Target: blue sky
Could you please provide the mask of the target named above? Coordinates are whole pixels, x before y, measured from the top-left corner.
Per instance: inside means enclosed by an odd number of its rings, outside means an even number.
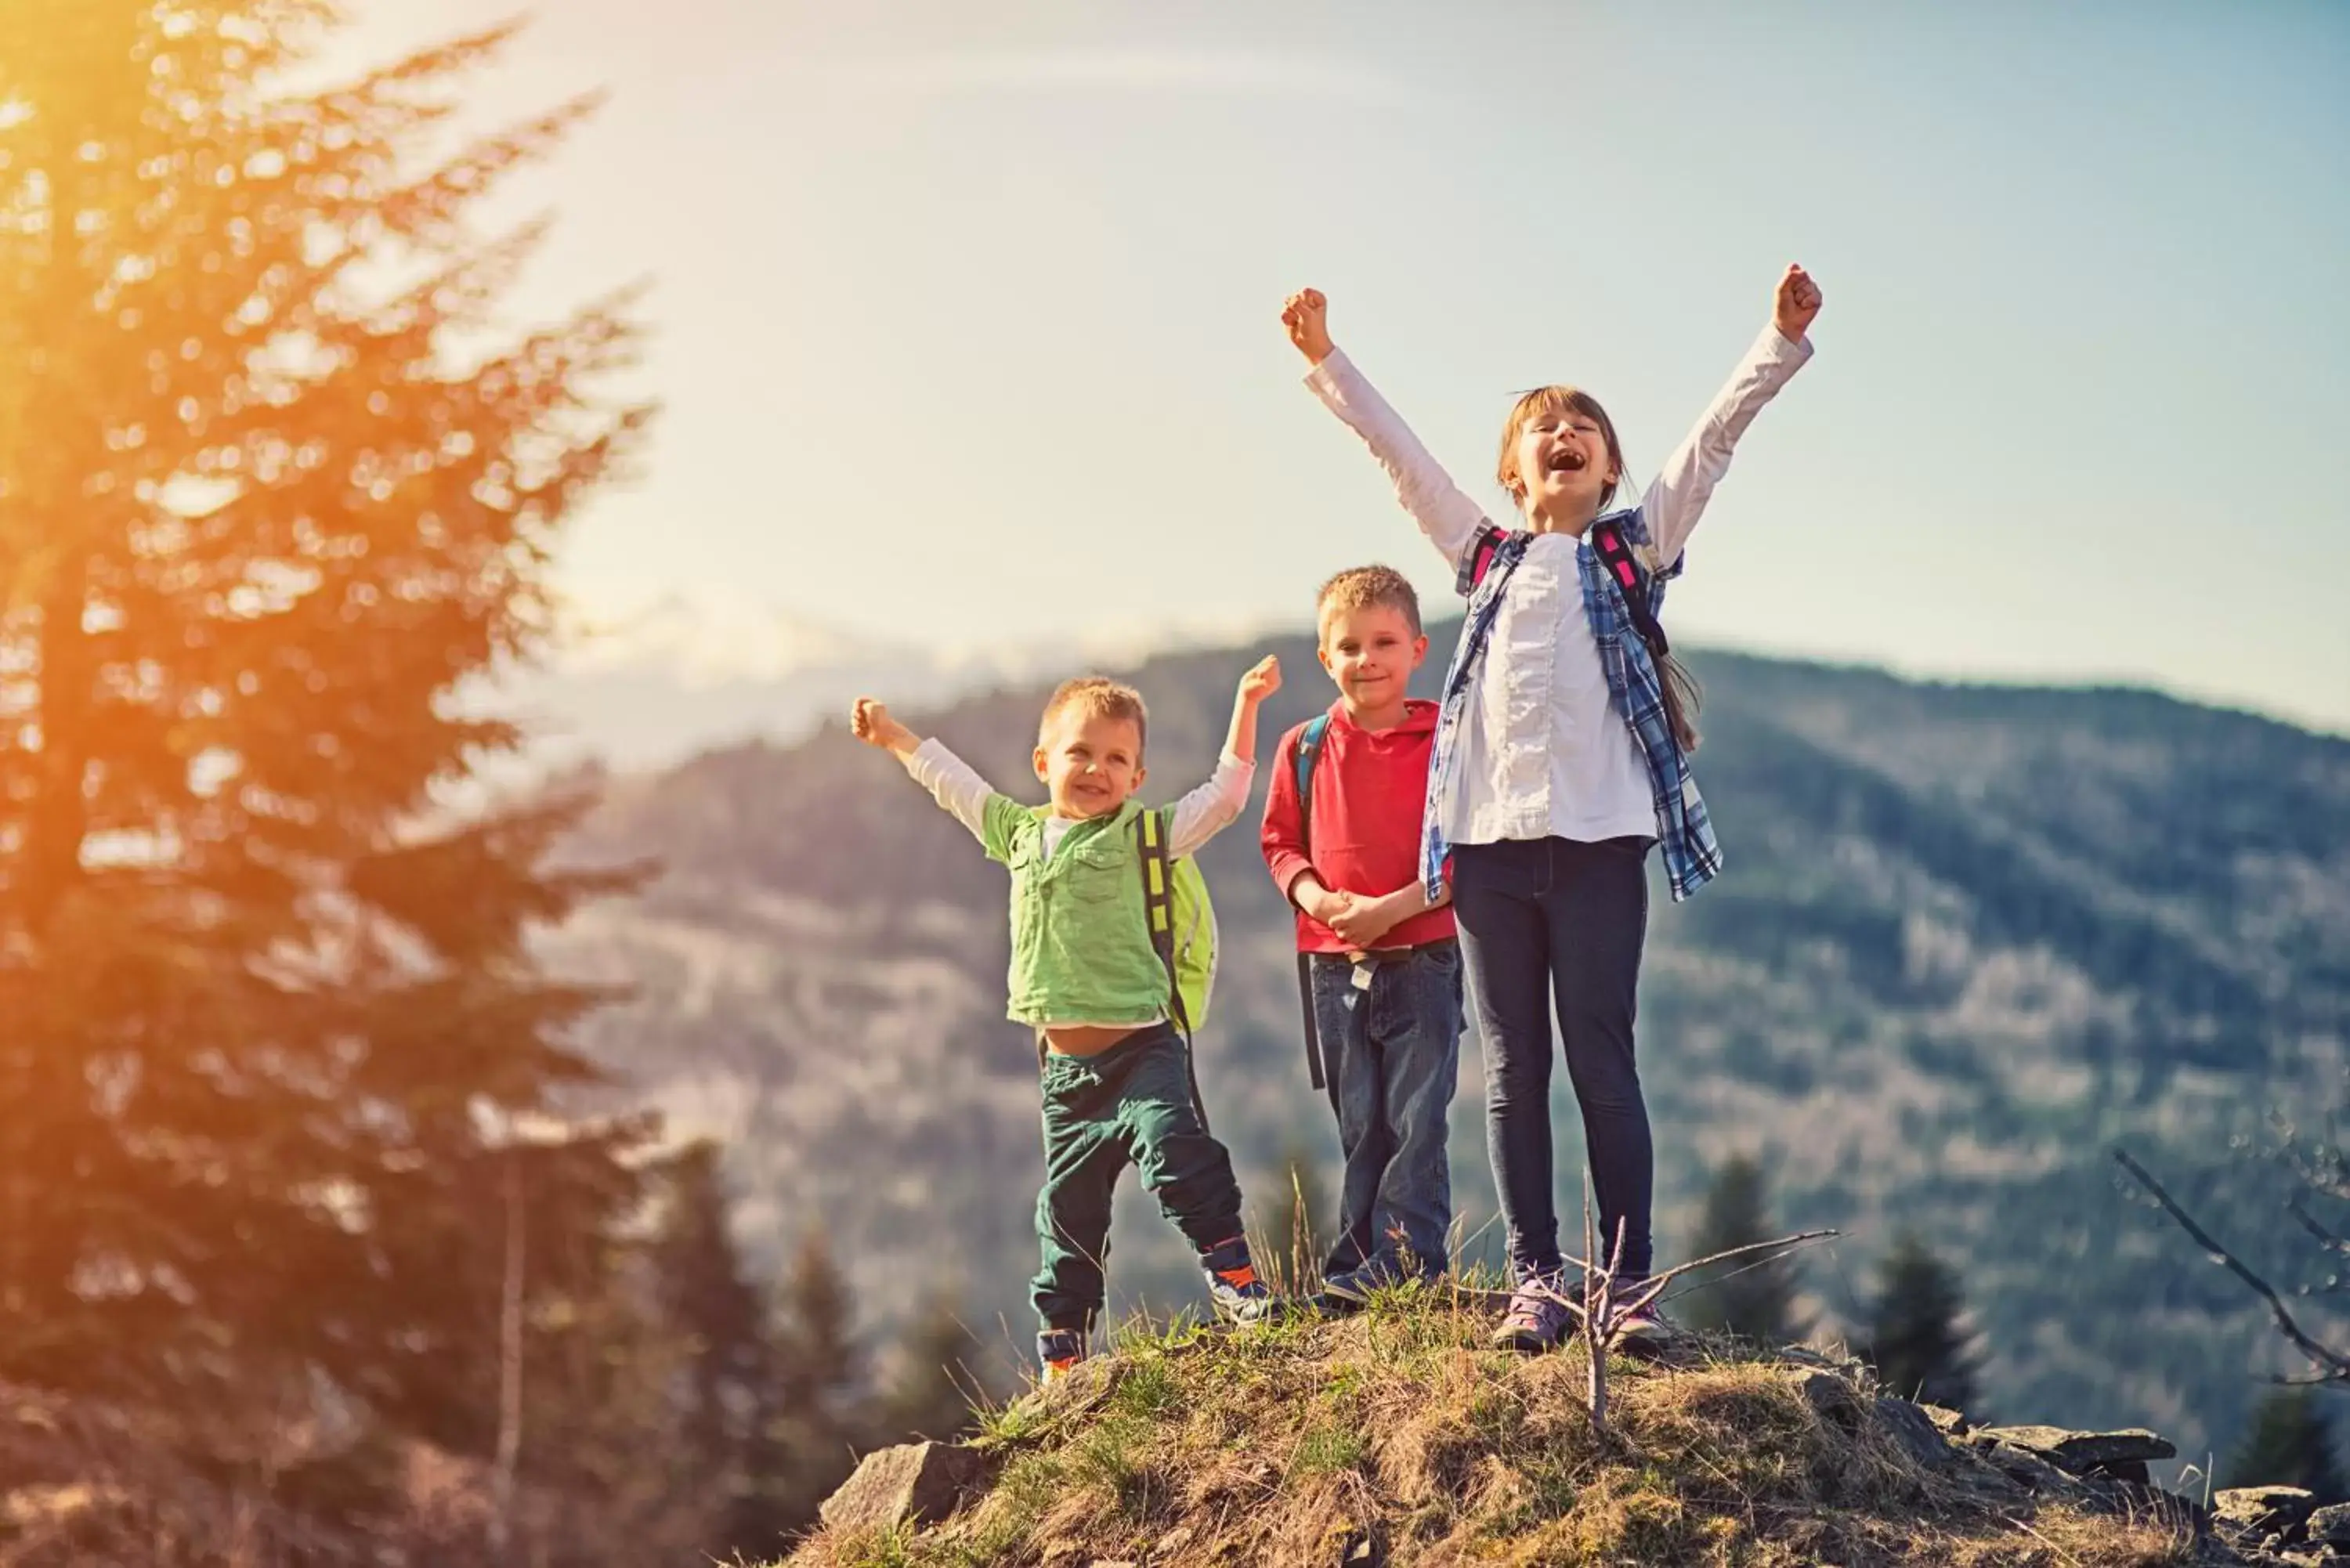
[[[555,0],[472,99],[485,122],[598,85],[613,101],[519,196],[560,222],[513,303],[525,322],[638,276],[652,280],[648,385],[667,405],[641,483],[597,500],[568,540],[561,580],[593,617],[669,597],[926,648],[1204,634],[1307,621],[1317,582],[1338,566],[1386,558],[1441,599],[1449,576],[1395,508],[1370,462],[1305,393],[1275,314],[1286,291],[1311,283],[1331,295],[1334,332],[1472,493],[1503,504],[1489,478],[1499,422],[1515,389],[1572,379],[1607,400],[1643,475],[1684,432],[1762,322],[1778,269],[1801,260],[1826,290],[1814,361],[1752,430],[1693,545],[1668,617],[1678,639],[1965,679],[2130,680],[2350,732],[2350,8],[2334,4],[2132,5],[1218,5]],[[478,22],[478,0],[359,0],[336,56],[355,65]]]

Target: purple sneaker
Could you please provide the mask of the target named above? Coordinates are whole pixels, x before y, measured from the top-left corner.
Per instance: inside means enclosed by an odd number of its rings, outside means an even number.
[[[1617,1346],[1625,1355],[1650,1360],[1664,1355],[1684,1337],[1684,1332],[1653,1304],[1637,1311],[1621,1314],[1617,1319]]]
[[[1507,1312],[1492,1336],[1493,1345],[1524,1354],[1539,1354],[1559,1344],[1575,1327],[1574,1316],[1557,1296],[1556,1282],[1533,1280],[1521,1284],[1513,1295]]]

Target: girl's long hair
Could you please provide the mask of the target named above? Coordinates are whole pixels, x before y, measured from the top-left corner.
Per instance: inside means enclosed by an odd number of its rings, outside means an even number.
[[[1599,508],[1604,514],[1615,498],[1627,467],[1613,421],[1601,404],[1586,391],[1571,386],[1556,385],[1529,390],[1518,399],[1505,421],[1499,450],[1496,476],[1503,487],[1523,504],[1524,483],[1514,468],[1514,447],[1526,424],[1543,416],[1573,412],[1592,420],[1599,428],[1617,478],[1609,481],[1600,495]],[[1694,753],[1701,739],[1695,721],[1702,701],[1702,687],[1676,655],[1668,652],[1655,658],[1667,720],[1677,745],[1684,754]]]

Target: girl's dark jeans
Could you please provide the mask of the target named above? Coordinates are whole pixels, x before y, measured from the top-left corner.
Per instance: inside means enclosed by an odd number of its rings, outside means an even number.
[[[1489,1144],[1514,1278],[1554,1279],[1562,1272],[1549,1113],[1553,1000],[1567,1068],[1580,1109],[1600,1226],[1600,1262],[1612,1254],[1619,1224],[1622,1231],[1621,1277],[1646,1277],[1651,1266],[1652,1142],[1633,1049],[1638,981],[1647,916],[1646,836],[1586,843],[1555,837],[1453,846],[1453,895],[1471,1006],[1485,1051]]]

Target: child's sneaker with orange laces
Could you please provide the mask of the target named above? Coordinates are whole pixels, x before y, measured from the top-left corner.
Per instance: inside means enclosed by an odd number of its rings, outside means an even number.
[[[1072,1329],[1045,1329],[1037,1334],[1037,1352],[1040,1367],[1040,1386],[1049,1386],[1066,1375],[1085,1360],[1087,1355],[1086,1336],[1082,1331]]]
[[[1247,1325],[1269,1321],[1281,1314],[1282,1303],[1256,1274],[1245,1238],[1236,1236],[1215,1245],[1201,1257],[1213,1308],[1220,1316],[1234,1324]]]

